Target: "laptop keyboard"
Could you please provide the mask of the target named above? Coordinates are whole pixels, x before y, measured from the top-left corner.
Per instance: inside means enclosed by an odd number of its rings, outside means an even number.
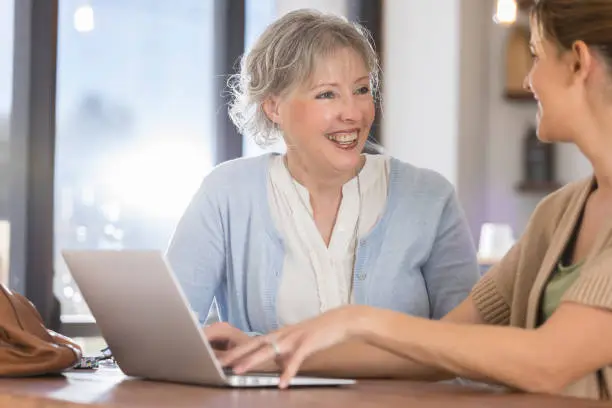
[[[263,373],[251,372],[244,374],[241,375],[235,374],[231,368],[224,368],[223,371],[226,376],[238,376],[242,377],[246,376],[259,377],[278,377],[278,374],[274,373]]]

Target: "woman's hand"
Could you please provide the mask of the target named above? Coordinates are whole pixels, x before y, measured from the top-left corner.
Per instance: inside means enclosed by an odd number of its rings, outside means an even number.
[[[244,344],[250,340],[250,336],[242,331],[225,322],[219,322],[203,328],[204,333],[215,352],[218,358],[221,358],[227,351]]]
[[[250,339],[247,343],[238,346],[227,352],[221,360],[222,364],[233,368],[236,374],[242,374],[264,363],[275,361],[283,368],[279,386],[284,389],[296,374],[303,361],[309,356],[316,352],[330,347],[360,335],[369,308],[362,306],[345,306],[325,313],[317,317],[292,326],[288,326],[270,334]]]

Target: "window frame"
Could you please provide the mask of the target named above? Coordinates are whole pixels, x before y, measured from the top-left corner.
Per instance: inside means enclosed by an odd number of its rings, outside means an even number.
[[[55,128],[55,102],[57,47],[57,24],[58,0],[37,1],[33,0],[15,0],[12,108],[10,118],[10,155],[9,164],[10,178],[8,208],[11,228],[10,245],[9,286],[14,290],[25,295],[37,308],[46,326],[58,330],[60,323],[60,306],[53,293],[53,220]]]

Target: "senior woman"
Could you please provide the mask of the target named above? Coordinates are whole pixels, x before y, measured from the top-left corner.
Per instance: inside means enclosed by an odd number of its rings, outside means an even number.
[[[234,97],[228,112],[240,131],[253,136],[260,145],[269,145],[282,136],[287,147],[286,154],[272,154],[234,160],[220,165],[206,177],[180,221],[168,249],[167,257],[193,308],[203,324],[214,299],[217,303],[222,323],[206,327],[206,335],[217,344],[238,345],[249,339],[249,335],[269,332],[347,304],[369,305],[419,317],[439,319],[464,300],[479,277],[474,245],[451,184],[440,175],[384,155],[367,155],[362,152],[374,119],[379,63],[365,30],[343,18],[310,10],[299,10],[284,15],[268,27],[242,61],[240,73],[231,81]]]

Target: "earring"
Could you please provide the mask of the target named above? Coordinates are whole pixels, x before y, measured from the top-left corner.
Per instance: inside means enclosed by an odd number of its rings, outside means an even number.
[[[278,137],[282,136],[282,131],[279,124],[275,122],[273,122],[274,131]]]

